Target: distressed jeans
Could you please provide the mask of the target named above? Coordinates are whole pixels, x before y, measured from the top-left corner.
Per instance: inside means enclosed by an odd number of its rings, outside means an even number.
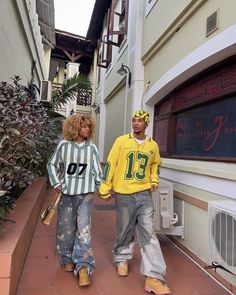
[[[149,190],[128,195],[120,194],[116,194],[116,208],[117,212],[116,229],[116,240],[113,251],[115,265],[122,261],[126,261],[133,258],[133,251],[135,240],[135,236],[138,241],[141,253],[141,265],[140,270],[143,275],[156,278],[165,281],[166,270],[166,266],[160,245],[153,227],[153,219],[154,211],[153,202]]]
[[[91,245],[91,215],[92,201],[93,193],[84,195],[79,195],[71,196],[63,194],[58,207],[58,212],[56,242],[58,252],[60,256],[60,260],[62,264],[73,263],[75,264],[75,268],[74,272],[77,277],[79,269],[83,266],[87,267],[90,275],[93,271],[95,262]]]

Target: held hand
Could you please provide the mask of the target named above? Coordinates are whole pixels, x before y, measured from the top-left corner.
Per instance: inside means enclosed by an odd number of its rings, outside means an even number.
[[[56,190],[57,193],[60,193],[62,188],[61,185],[58,186],[53,189]]]
[[[107,201],[108,202],[111,198],[111,194],[109,193],[106,195],[101,195],[100,193],[99,197],[103,200]]]
[[[150,192],[153,193],[151,192],[156,192],[156,191],[158,187],[158,185],[154,184],[152,184],[151,187]]]

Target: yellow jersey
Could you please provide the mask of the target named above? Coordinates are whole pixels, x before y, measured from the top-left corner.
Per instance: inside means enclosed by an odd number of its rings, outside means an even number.
[[[103,178],[99,190],[101,197],[107,195],[112,188],[116,193],[129,194],[150,189],[152,184],[159,185],[158,170],[158,166],[160,163],[160,157],[158,144],[151,138],[147,136],[145,141],[139,144],[131,133],[118,137],[115,141],[110,151],[104,171]]]

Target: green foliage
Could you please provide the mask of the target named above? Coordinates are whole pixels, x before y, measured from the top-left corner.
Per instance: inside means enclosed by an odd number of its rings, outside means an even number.
[[[6,192],[7,191],[0,191],[0,233],[4,231],[4,224],[7,222],[14,222],[11,220],[9,220],[9,215],[11,210],[13,209],[14,205],[14,199],[9,196],[5,196]]]
[[[53,92],[51,105],[46,108],[36,100],[35,90],[38,90],[34,83],[34,64],[31,72],[32,78],[27,88],[20,84],[20,77],[16,76],[12,79],[13,83],[0,82],[0,232],[4,230],[4,224],[9,221],[9,215],[14,206],[15,201],[27,186],[32,183],[37,176],[43,176],[47,175],[46,164],[54,149],[59,137],[62,127],[62,117],[60,117],[54,112],[61,106],[71,100],[76,99],[78,94],[81,89],[87,89],[91,88],[91,83],[87,76],[77,74],[63,83],[62,88]]]
[[[61,120],[50,120],[46,110],[43,105],[36,101],[32,95],[31,91],[26,87],[20,84],[20,79],[17,75],[11,84],[4,82],[0,82],[0,230],[5,227],[3,225],[8,219],[9,213],[12,208],[14,202],[28,185],[38,176],[45,175],[45,166],[48,158],[52,152],[58,139],[59,130],[61,130]]]
[[[90,89],[91,87],[91,83],[87,76],[85,75],[81,75],[75,74],[72,78],[65,80],[63,84],[62,83],[62,88],[60,89],[55,90],[52,95],[52,107],[54,110],[60,107],[64,104],[74,99],[77,99],[78,94],[81,89]]]

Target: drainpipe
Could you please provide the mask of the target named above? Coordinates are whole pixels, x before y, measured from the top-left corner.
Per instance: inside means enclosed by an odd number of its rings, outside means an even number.
[[[94,50],[93,65],[93,69],[92,86],[92,98],[91,105],[93,105],[95,101],[96,93],[96,89],[97,73],[97,64],[98,54],[97,49]]]
[[[99,110],[100,106],[95,102],[96,98],[97,78],[97,65],[98,53],[97,49],[94,50],[93,65],[93,70],[92,87],[92,97],[91,106],[94,106],[90,109],[92,109],[92,112],[96,113],[94,114],[96,118],[96,128],[95,139],[95,143],[98,147],[99,133],[99,123],[100,119],[99,112],[100,114]]]

